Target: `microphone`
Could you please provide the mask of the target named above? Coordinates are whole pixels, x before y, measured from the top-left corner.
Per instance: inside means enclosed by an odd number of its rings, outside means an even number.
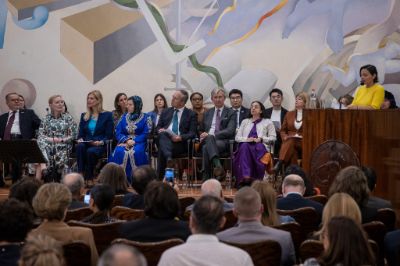
[[[48,115],[50,114],[49,109],[47,106],[46,111]]]

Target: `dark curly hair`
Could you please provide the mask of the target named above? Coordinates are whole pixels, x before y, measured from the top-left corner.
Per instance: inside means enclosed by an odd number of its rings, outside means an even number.
[[[31,230],[33,223],[34,215],[33,217],[33,212],[26,202],[25,203],[13,198],[7,200],[0,204],[0,241],[15,242],[21,242],[25,240],[27,233]]]
[[[177,193],[171,186],[165,183],[158,181],[153,181],[148,184],[144,196],[144,210],[145,214],[151,218],[160,219],[173,219],[179,215],[180,205]]]

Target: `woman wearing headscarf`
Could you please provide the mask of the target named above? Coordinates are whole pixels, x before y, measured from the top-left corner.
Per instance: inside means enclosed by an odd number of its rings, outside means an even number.
[[[138,166],[148,164],[147,147],[147,139],[148,135],[151,131],[152,125],[151,117],[147,114],[142,112],[142,99],[138,96],[131,96],[127,102],[127,112],[121,118],[115,129],[115,136],[118,144],[111,156],[109,162],[114,162],[123,166],[126,172],[129,183],[131,183],[132,177],[132,170]]]

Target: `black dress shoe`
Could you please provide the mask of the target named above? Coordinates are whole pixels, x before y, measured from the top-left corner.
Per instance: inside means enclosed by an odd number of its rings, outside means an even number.
[[[280,159],[276,164],[273,169],[275,173],[281,172],[280,171],[282,166],[282,162]]]
[[[226,176],[226,174],[224,168],[222,166],[218,166],[214,168],[213,173],[214,178],[218,180],[220,182],[224,181]]]

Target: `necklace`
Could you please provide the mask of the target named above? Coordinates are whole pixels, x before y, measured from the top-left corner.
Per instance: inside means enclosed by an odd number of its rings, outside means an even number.
[[[303,118],[302,116],[300,120],[298,120],[298,111],[296,108],[296,116],[295,121],[298,123],[302,122]]]

